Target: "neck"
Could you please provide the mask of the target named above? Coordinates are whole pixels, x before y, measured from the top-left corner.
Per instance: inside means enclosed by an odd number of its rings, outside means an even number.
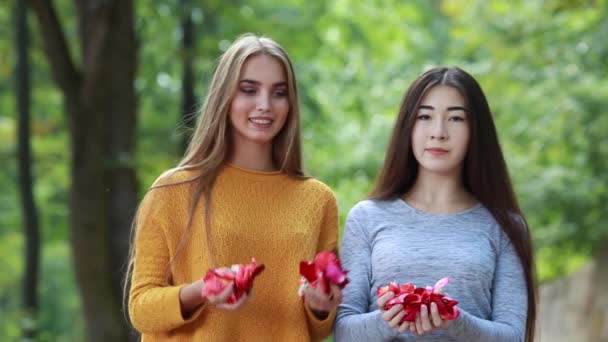
[[[243,168],[259,171],[276,171],[277,169],[272,160],[272,144],[260,144],[250,143],[248,144],[239,144],[238,148],[232,148],[228,158],[228,162]]]
[[[439,213],[447,213],[461,211],[469,208],[476,204],[476,199],[466,190],[462,181],[460,173],[448,176],[431,172],[421,169],[412,187],[403,196],[404,199],[415,207],[427,211]]]

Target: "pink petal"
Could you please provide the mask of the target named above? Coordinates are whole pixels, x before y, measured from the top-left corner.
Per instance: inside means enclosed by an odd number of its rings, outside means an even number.
[[[300,262],[300,273],[312,286],[321,288],[325,293],[329,293],[330,289],[330,283],[334,283],[342,288],[349,282],[346,276],[347,271],[343,270],[339,260],[334,252],[327,251],[323,251],[316,254],[312,262],[308,261],[304,261]]]
[[[439,290],[443,288],[445,286],[449,284],[449,277],[444,277],[437,282],[434,287],[434,290]]]

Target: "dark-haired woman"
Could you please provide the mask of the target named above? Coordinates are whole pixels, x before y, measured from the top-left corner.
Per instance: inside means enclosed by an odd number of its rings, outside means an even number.
[[[348,215],[341,252],[343,266],[348,269],[350,282],[344,290],[334,332],[336,341],[524,341],[533,341],[536,304],[533,252],[529,230],[513,191],[487,100],[477,81],[464,70],[454,67],[437,67],[426,72],[413,82],[404,97],[377,183],[369,199],[357,204]],[[451,281],[444,291],[459,302],[459,316],[450,321],[443,319],[436,305],[423,306],[413,322],[401,321],[405,314],[401,304],[384,311],[385,304],[395,295],[390,291],[377,298],[377,288],[392,282],[412,282],[419,286],[428,286],[448,275]]]

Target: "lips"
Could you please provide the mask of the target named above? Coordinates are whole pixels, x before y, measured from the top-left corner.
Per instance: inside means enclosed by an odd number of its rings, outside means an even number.
[[[449,152],[448,150],[442,148],[435,147],[431,148],[428,148],[424,150],[426,151],[432,154],[432,155],[436,155],[436,156],[445,154]]]

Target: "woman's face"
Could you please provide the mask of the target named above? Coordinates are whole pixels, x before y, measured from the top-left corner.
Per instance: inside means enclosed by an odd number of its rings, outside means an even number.
[[[244,144],[272,144],[272,140],[280,131],[284,125],[289,112],[289,101],[288,86],[284,68],[282,63],[273,57],[264,54],[250,57],[243,65],[236,93],[230,105],[229,114],[230,123],[232,127],[232,140],[236,148]]]
[[[470,129],[468,119],[469,114],[463,97],[457,89],[449,86],[438,85],[430,89],[423,98],[415,114],[416,118],[412,133],[412,146],[413,152],[422,170],[450,176],[459,176],[467,152],[470,135]]]

